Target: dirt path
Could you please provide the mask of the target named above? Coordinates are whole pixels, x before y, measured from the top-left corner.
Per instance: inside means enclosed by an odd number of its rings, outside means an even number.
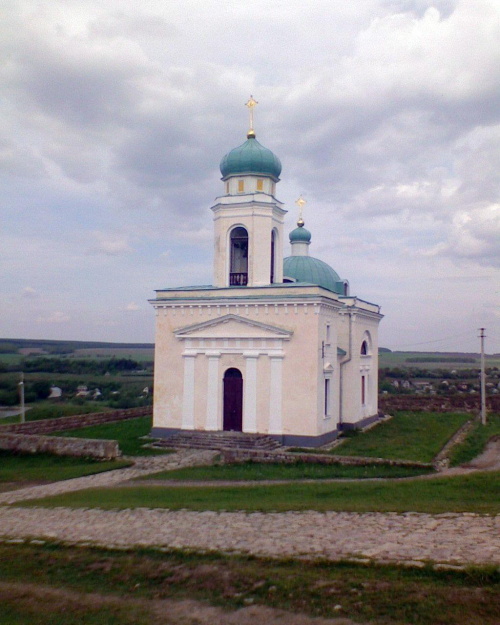
[[[483,453],[477,457],[465,466],[477,470],[500,470],[500,438],[489,441]]]
[[[208,605],[197,600],[185,600],[181,601],[169,600],[130,599],[95,593],[81,593],[70,590],[33,584],[0,583],[0,603],[13,605],[27,614],[38,614],[41,618],[49,613],[52,617],[55,612],[84,614],[101,609],[116,610],[117,616],[124,612],[137,612],[137,618],[144,614],[144,621],[151,625],[253,625],[257,624],[276,625],[358,625],[353,621],[346,618],[331,619],[315,618],[282,610],[256,605],[230,611]]]

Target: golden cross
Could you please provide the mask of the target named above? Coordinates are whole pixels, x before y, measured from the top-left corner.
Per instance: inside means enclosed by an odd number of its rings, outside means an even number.
[[[297,223],[303,225],[304,223],[302,216],[302,212],[303,206],[307,203],[305,199],[304,199],[301,194],[300,197],[295,201],[296,205],[298,205],[299,209],[299,218]]]
[[[254,108],[258,103],[253,97],[251,94],[249,101],[244,105],[248,107],[250,116],[250,130],[253,130],[253,110]]]

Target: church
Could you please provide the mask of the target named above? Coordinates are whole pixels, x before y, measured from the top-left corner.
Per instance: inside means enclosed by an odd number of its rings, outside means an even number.
[[[289,235],[291,254],[284,259],[284,205],[275,197],[282,164],[277,156],[258,142],[253,125],[253,110],[257,102],[251,97],[247,104],[250,112],[250,127],[246,141],[226,154],[220,164],[223,188],[212,207],[214,231],[213,285],[167,288],[156,291],[156,298],[150,301],[156,312],[153,437],[166,438],[183,430],[216,431],[237,431],[270,435],[284,445],[321,446],[336,438],[340,430],[367,425],[378,418],[378,326],[381,319],[380,307],[350,294],[348,281],[341,279],[331,266],[309,254],[312,234],[306,229],[302,214],[303,198],[297,200],[300,210],[297,226]]]

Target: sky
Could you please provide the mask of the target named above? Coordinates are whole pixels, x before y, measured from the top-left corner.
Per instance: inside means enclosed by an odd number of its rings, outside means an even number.
[[[500,352],[500,2],[496,0],[286,0],[148,0],[85,0],[2,0],[0,10],[0,337],[143,342],[154,341],[154,311],[148,302],[159,288],[212,283],[212,203],[223,191],[219,168],[221,157],[246,139],[248,112],[244,105],[251,94],[259,102],[254,115],[257,139],[279,156],[283,167],[276,194],[288,210],[285,232],[293,230],[298,214],[295,199],[305,197],[304,220],[312,235],[311,254],[329,263],[360,298],[381,305],[380,345],[396,350],[479,351],[478,327],[486,327],[486,353]]]

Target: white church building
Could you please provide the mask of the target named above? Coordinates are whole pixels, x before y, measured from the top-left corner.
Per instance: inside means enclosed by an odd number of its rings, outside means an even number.
[[[379,306],[350,295],[348,282],[341,279],[328,264],[310,255],[311,235],[300,216],[297,226],[290,234],[291,255],[283,259],[285,209],[275,194],[282,167],[279,159],[256,140],[252,116],[247,141],[224,156],[220,165],[224,193],[212,205],[214,228],[214,264],[212,285],[160,289],[151,302],[156,312],[153,437],[166,438],[182,430],[219,431],[238,431],[271,435],[285,445],[318,446],[333,440],[341,429],[363,426],[377,419],[378,357],[378,326],[382,317]],[[247,105],[252,113],[255,102],[251,97]]]

